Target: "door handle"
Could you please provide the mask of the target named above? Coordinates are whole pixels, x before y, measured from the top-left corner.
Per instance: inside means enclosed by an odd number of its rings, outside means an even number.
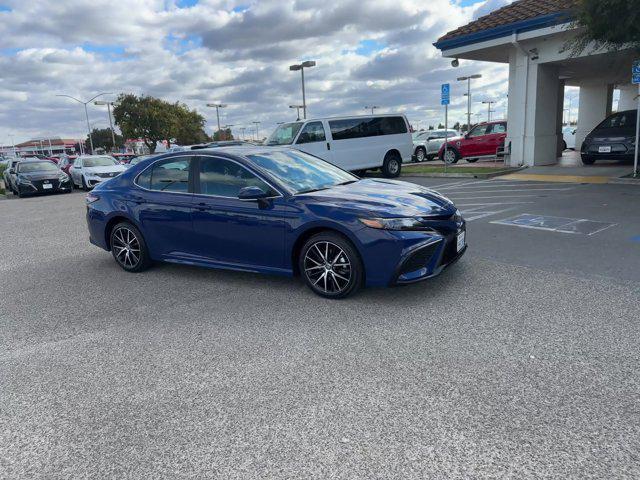
[[[199,211],[205,211],[209,209],[206,203],[202,202],[201,202],[197,204],[196,209]]]
[[[331,150],[330,142],[327,142],[327,150]]]

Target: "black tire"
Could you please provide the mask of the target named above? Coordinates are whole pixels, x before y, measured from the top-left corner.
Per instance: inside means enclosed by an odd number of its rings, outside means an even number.
[[[585,155],[581,155],[581,159],[583,164],[586,165],[593,165],[595,162],[595,158],[591,156]]]
[[[325,298],[340,299],[354,294],[364,284],[364,268],[358,252],[349,240],[339,234],[331,232],[321,232],[308,239],[303,246],[298,261],[298,265],[300,273],[308,287],[316,294]]]
[[[449,147],[445,150],[443,150],[442,157],[441,159],[446,163],[449,164],[454,164],[458,162],[460,160],[461,156],[459,152],[454,148],[450,147]]]
[[[136,273],[145,270],[151,266],[151,261],[146,243],[140,231],[132,224],[128,222],[122,222],[115,225],[109,234],[111,251],[114,258],[117,264],[126,271]]]
[[[83,175],[81,176],[82,190],[87,191],[91,190],[89,189],[91,188],[87,185]]]
[[[478,161],[478,158],[470,158],[465,160],[469,163],[474,163]]]
[[[433,161],[436,157],[436,155],[427,155],[427,158],[426,156],[427,161]]]
[[[563,151],[567,150],[567,145],[566,141],[563,140]]]
[[[384,177],[389,178],[394,178],[398,177],[401,173],[402,165],[402,160],[399,154],[395,152],[388,152],[385,156],[383,163],[382,169],[382,173]]]
[[[428,159],[427,152],[426,154],[426,149],[423,147],[420,147],[416,148],[415,153],[416,162],[423,162]]]

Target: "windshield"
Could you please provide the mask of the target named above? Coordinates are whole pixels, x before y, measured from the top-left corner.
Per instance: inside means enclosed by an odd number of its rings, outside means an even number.
[[[292,144],[294,139],[299,131],[303,123],[301,122],[296,122],[292,123],[288,123],[284,124],[278,126],[274,132],[270,135],[266,142],[267,145],[288,145]]]
[[[95,157],[93,158],[87,158],[83,159],[83,167],[91,167],[112,166],[118,163],[111,157]]]
[[[28,173],[46,171],[57,171],[58,169],[56,165],[51,162],[45,161],[40,162],[26,162],[18,164],[18,173]]]
[[[296,193],[302,193],[329,188],[335,185],[356,182],[358,178],[318,158],[299,151],[277,151],[247,156],[250,160],[268,172]]]
[[[626,111],[624,112],[620,112],[613,115],[604,120],[601,124],[596,127],[596,130],[609,128],[630,129],[635,128],[636,124],[637,111]]]

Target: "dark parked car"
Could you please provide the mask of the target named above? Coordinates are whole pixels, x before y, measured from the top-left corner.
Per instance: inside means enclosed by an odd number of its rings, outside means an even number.
[[[21,160],[20,158],[11,158],[8,162],[3,173],[3,179],[5,186],[6,190],[13,191],[13,186],[15,178],[15,168]]]
[[[633,161],[635,150],[635,143],[637,110],[628,110],[613,114],[608,117],[591,131],[584,140],[581,147],[581,154],[582,162],[587,165],[593,164],[596,160],[605,159],[610,159],[628,161]]]
[[[361,179],[318,158],[296,150],[274,147],[227,147],[172,153],[153,157],[139,163],[116,177],[98,185],[87,197],[87,219],[91,242],[112,253],[115,260],[125,271],[138,272],[148,267],[153,260],[235,270],[286,275],[300,275],[315,293],[328,298],[346,297],[362,286],[386,286],[411,283],[435,276],[463,255],[466,249],[464,220],[452,202],[434,191],[411,183],[381,179]]]
[[[19,162],[13,170],[15,177],[12,187],[12,192],[20,197],[32,194],[62,192],[72,192],[72,184],[69,176],[60,170],[55,163],[45,160],[24,160]]]

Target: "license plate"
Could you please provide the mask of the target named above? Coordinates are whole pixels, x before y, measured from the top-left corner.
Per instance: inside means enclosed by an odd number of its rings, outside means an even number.
[[[601,153],[611,153],[611,146],[599,146],[598,148],[598,152]]]
[[[51,184],[43,184],[42,187],[44,189],[49,189],[53,188],[53,185]]]
[[[464,232],[460,232],[457,236],[457,252],[460,252],[465,246],[465,234],[466,232],[462,231]]]

